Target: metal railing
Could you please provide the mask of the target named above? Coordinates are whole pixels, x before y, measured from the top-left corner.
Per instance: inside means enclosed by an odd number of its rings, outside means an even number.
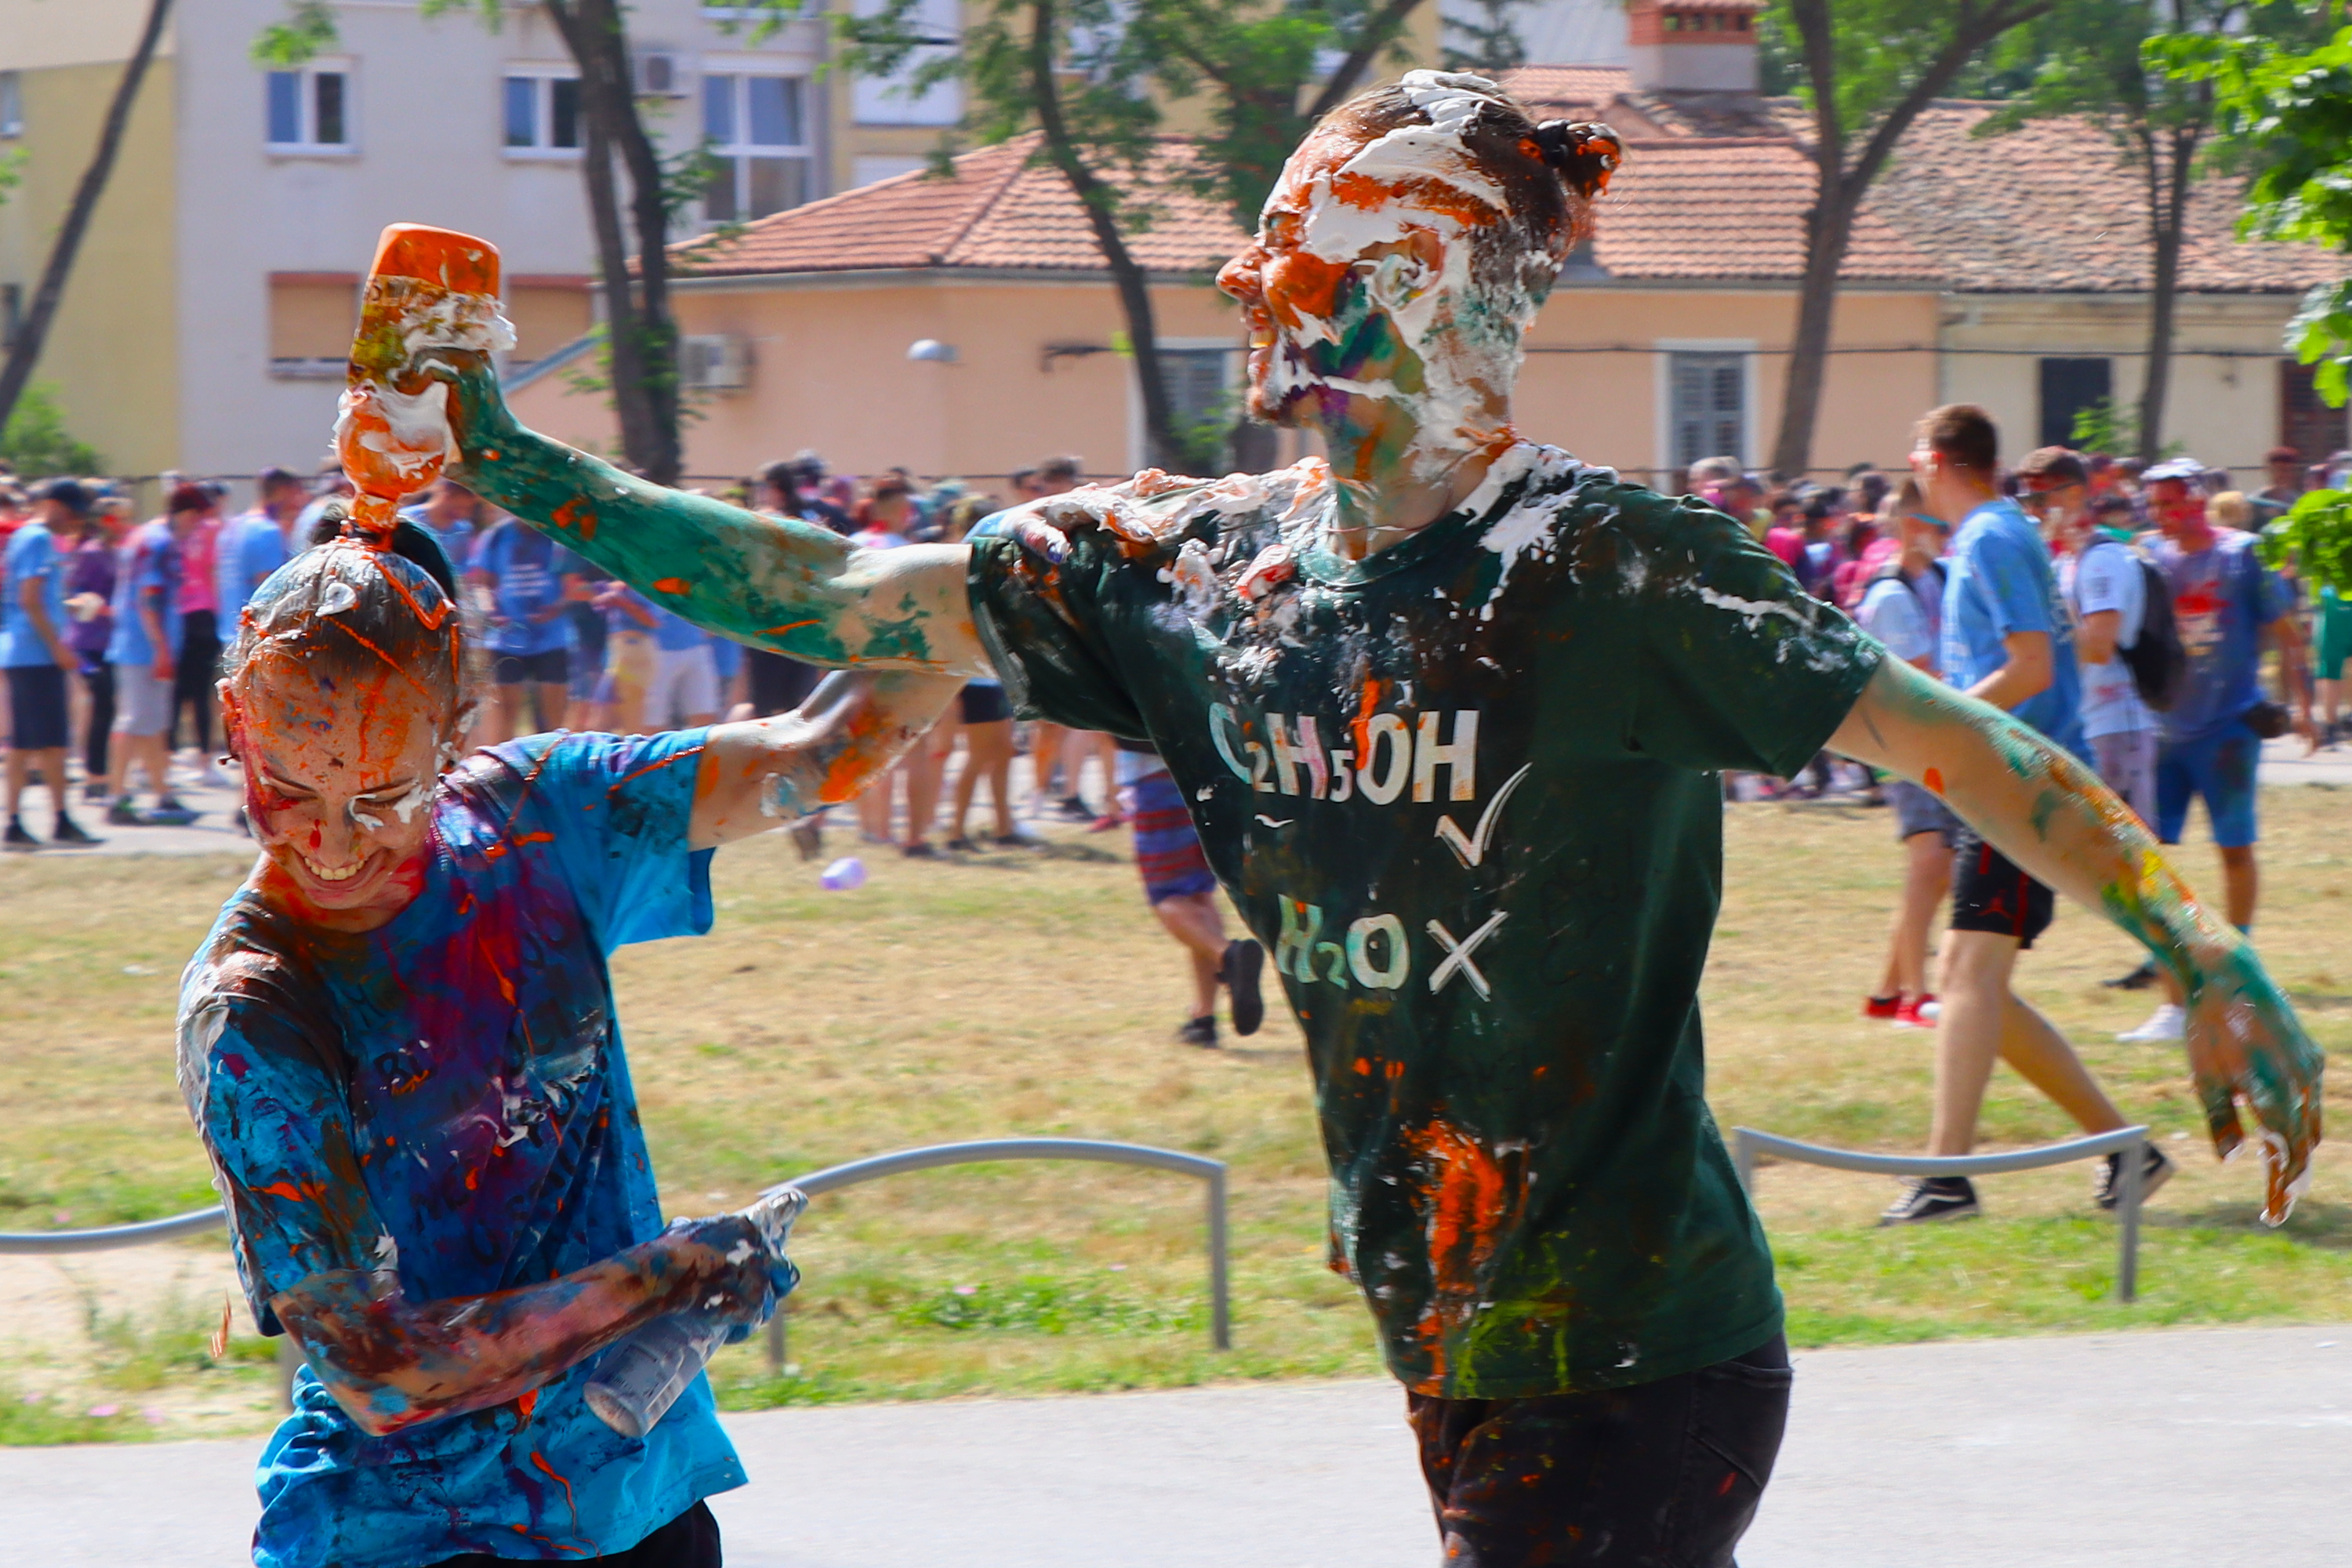
[[[1171,1150],[1114,1142],[1056,1138],[977,1141],[917,1148],[871,1157],[823,1170],[787,1183],[812,1197],[893,1174],[964,1163],[1031,1159],[1078,1160],[1166,1170],[1200,1178],[1206,1184],[1206,1237],[1213,1345],[1219,1351],[1230,1350],[1226,1165],[1223,1162]],[[0,1254],[54,1255],[102,1251],[179,1238],[225,1225],[225,1208],[215,1207],[142,1223],[88,1230],[0,1234]],[[767,1357],[772,1372],[781,1373],[786,1360],[784,1315],[780,1309],[768,1323]],[[289,1390],[294,1361],[288,1355],[292,1341],[281,1338],[279,1361]]]
[[[2137,1299],[2137,1251],[2144,1163],[2137,1152],[2147,1146],[2148,1127],[2138,1125],[2054,1144],[1998,1153],[1961,1156],[1869,1153],[1807,1143],[1745,1127],[1734,1129],[1734,1153],[1740,1184],[1752,1194],[1756,1159],[1759,1152],[1830,1168],[1864,1173],[1936,1177],[1973,1177],[2049,1166],[2118,1152],[2117,1213],[2121,1223],[2116,1296],[2126,1304]]]
[[[1116,1163],[1166,1170],[1202,1178],[1206,1187],[1205,1211],[1212,1342],[1217,1351],[1230,1350],[1227,1215],[1227,1168],[1223,1162],[1165,1149],[1112,1142],[1058,1138],[1034,1138],[977,1141],[910,1149],[831,1167],[783,1184],[812,1196],[891,1175],[962,1163],[1034,1159],[1072,1160]],[[780,1375],[786,1363],[785,1313],[780,1309],[769,1321],[766,1344],[770,1371]]]

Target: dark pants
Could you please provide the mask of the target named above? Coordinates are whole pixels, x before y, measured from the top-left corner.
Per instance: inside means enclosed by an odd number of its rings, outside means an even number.
[[[115,668],[102,659],[83,668],[82,678],[90,701],[85,742],[85,772],[89,780],[103,780],[109,775],[110,739],[115,713]]]
[[[1487,1400],[1409,1395],[1409,1410],[1449,1568],[1532,1568],[1591,1563],[1627,1568],[1732,1568],[1736,1545],[1750,1523],[1780,1446],[1792,1383],[1783,1336],[1742,1356],[1659,1382],[1593,1393]]]
[[[575,1564],[604,1564],[614,1568],[723,1568],[718,1523],[705,1503],[698,1502],[625,1552],[583,1559],[565,1559]],[[483,1553],[469,1553],[446,1559],[432,1568],[514,1568],[515,1559]]]
[[[181,641],[175,666],[173,721],[168,744],[171,750],[179,750],[180,713],[183,707],[193,707],[194,746],[201,752],[212,751],[212,710],[215,685],[220,678],[219,663],[221,650],[215,613],[210,610],[184,611]]]

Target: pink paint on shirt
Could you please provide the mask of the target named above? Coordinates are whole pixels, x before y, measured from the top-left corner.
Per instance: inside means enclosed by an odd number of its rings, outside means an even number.
[[[183,615],[198,610],[212,612],[217,610],[216,566],[219,539],[223,525],[221,519],[208,514],[201,519],[180,542],[182,574],[177,607]]]

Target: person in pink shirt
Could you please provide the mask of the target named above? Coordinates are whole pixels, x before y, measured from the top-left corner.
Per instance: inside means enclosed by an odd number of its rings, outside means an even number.
[[[176,661],[172,726],[167,747],[177,752],[183,711],[191,712],[194,763],[204,784],[226,788],[230,781],[219,772],[213,756],[213,702],[222,645],[218,619],[217,559],[224,521],[212,486],[181,485],[180,493],[203,490],[211,500],[180,541],[180,581],[177,595],[182,636]]]

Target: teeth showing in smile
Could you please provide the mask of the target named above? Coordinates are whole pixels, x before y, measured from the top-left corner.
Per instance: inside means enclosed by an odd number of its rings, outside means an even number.
[[[356,862],[341,868],[328,868],[306,856],[302,859],[307,870],[319,880],[329,883],[343,882],[357,875],[363,862]]]

